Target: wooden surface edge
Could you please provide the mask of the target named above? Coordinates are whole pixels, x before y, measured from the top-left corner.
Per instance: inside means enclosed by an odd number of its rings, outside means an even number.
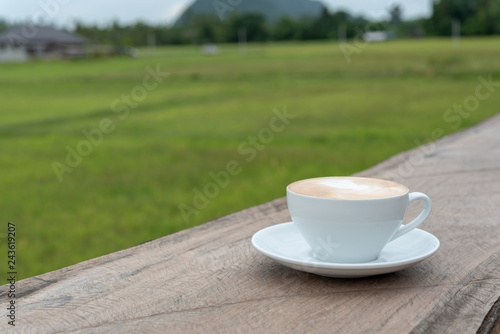
[[[40,310],[40,305],[45,305],[50,312],[54,305],[59,305],[58,299],[50,303],[54,296],[54,292],[62,291],[58,284],[63,286],[69,291],[76,292],[73,283],[81,276],[89,275],[97,282],[103,281],[97,267],[101,269],[114,266],[115,271],[104,273],[110,276],[124,273],[124,280],[129,280],[122,285],[124,295],[130,292],[133,279],[140,270],[149,268],[149,255],[159,249],[166,252],[161,256],[169,261],[172,255],[194,252],[207,246],[208,242],[193,242],[193,237],[202,239],[205,234],[224,236],[230,239],[238,227],[233,224],[237,220],[245,229],[245,243],[240,235],[227,245],[231,246],[244,244],[248,255],[249,244],[248,235],[262,226],[251,226],[252,222],[263,221],[267,224],[275,224],[289,220],[285,196],[271,201],[238,211],[181,231],[144,242],[129,248],[88,260],[57,270],[19,281],[19,298],[29,298],[33,306],[32,313],[39,312],[40,319],[49,320]],[[412,323],[413,333],[445,332],[459,329],[467,322],[465,333],[500,333],[500,274],[498,241],[496,237],[487,239],[496,243],[490,249],[494,250],[487,256],[479,257],[472,271],[455,271],[470,274],[442,289],[439,285],[429,285],[426,292],[442,290],[439,301],[421,311],[420,322],[416,321]],[[449,154],[477,157],[472,152],[482,145],[496,154],[500,151],[496,148],[500,126],[500,113],[491,117],[473,126],[435,141],[400,153],[383,161],[376,165],[354,175],[384,178],[385,172],[394,170],[403,162],[411,159],[413,154],[426,145],[440,145],[435,156],[429,154],[429,160],[435,159],[439,162],[444,151],[445,162],[450,163]],[[492,182],[500,170],[500,165],[495,155],[494,159],[486,159],[492,168],[484,170],[481,163],[474,163],[453,176],[458,178],[468,175],[473,183],[482,178]],[[434,174],[434,164],[430,163],[431,167],[416,173],[410,177],[393,174],[397,177],[415,182],[428,178],[428,182],[432,182],[448,173],[455,173],[455,168],[443,169]],[[112,322],[104,321],[102,325],[82,327],[78,330],[104,330],[108,324],[132,326],[136,320],[138,327],[140,321],[132,317],[126,321],[114,317]],[[294,273],[278,265],[268,267],[269,273],[264,273],[263,269],[258,272],[269,280],[273,280],[279,271],[285,277],[292,277]],[[214,279],[229,280],[226,273],[209,270],[209,263],[227,253],[218,252],[218,248],[210,248],[214,258],[207,256],[207,271],[214,274]],[[136,262],[125,270],[122,264],[132,262],[137,253],[148,254],[148,259],[143,263]],[[178,315],[191,312],[201,315],[210,313],[213,305],[206,308],[196,308],[183,310]],[[166,323],[177,310],[157,314]],[[304,283],[300,279],[302,275],[292,282],[296,287]],[[497,216],[492,216],[495,224],[490,226],[498,226],[498,210],[495,209]],[[214,301],[216,307],[233,304]],[[0,298],[5,296],[4,285],[0,287]],[[485,136],[476,136],[483,128],[487,131]],[[222,245],[226,239],[220,238],[214,243]],[[389,323],[380,329],[394,329]],[[61,310],[68,311],[67,306],[61,302]],[[85,294],[81,294],[74,298],[82,301]],[[154,314],[149,314],[140,320],[145,321]],[[223,262],[224,267],[230,266],[232,262]],[[428,261],[424,266],[428,265],[427,270],[433,268]],[[465,141],[468,147],[462,151],[462,146]],[[380,280],[390,281],[391,277],[380,278]],[[110,283],[108,288],[113,289],[117,286]],[[446,225],[441,225],[441,232],[445,231]],[[481,203],[480,208],[487,207],[488,204]],[[497,196],[498,181],[494,189]],[[349,293],[339,290],[339,295]],[[404,291],[406,286],[402,285],[400,292]],[[283,298],[289,298],[288,294],[283,294]],[[316,283],[321,283],[321,279],[316,279]],[[292,296],[302,298],[307,295]],[[186,302],[178,298],[179,303]],[[489,142],[490,138],[494,139],[493,143]],[[246,270],[254,269],[257,267],[250,267]],[[462,225],[469,228],[473,225]],[[186,256],[186,260],[194,258]],[[152,261],[153,265],[160,263]],[[36,326],[31,330],[38,330]],[[43,325],[50,326],[49,322]],[[436,277],[437,271],[432,275]],[[442,212],[442,218],[446,212]],[[447,246],[443,243],[443,249]],[[381,291],[375,291],[381,295]]]
[[[477,332],[477,334],[500,334],[500,297],[493,305],[488,313],[485,317],[482,323]]]
[[[71,272],[76,269],[80,269],[97,264],[102,264],[108,262],[107,257],[111,256],[125,257],[138,247],[142,247],[147,244],[163,239],[183,238],[187,235],[195,231],[202,231],[209,228],[215,224],[231,223],[233,216],[252,212],[257,209],[260,211],[268,211],[270,206],[275,208],[279,208],[286,204],[286,197],[281,197],[248,208],[242,209],[186,229],[146,241],[140,243],[131,247],[83,261],[58,269],[20,280],[19,283],[24,283],[28,280],[37,280],[41,288],[50,285],[51,280],[46,280],[42,277],[50,274],[51,276],[57,272],[64,273]],[[352,175],[363,176],[372,174],[374,170],[384,169],[388,169],[398,164],[403,160],[407,158],[422,146],[435,145],[446,143],[455,140],[475,131],[500,117],[500,111],[498,113],[472,126],[443,137],[433,142],[424,144],[399,153],[381,161],[373,166]],[[0,284],[0,289],[4,286]]]
[[[354,174],[359,176],[372,175],[374,171],[377,172],[381,169],[387,170],[396,167],[406,160],[417,151],[429,151],[424,148],[439,146],[440,145],[445,145],[450,142],[456,141],[473,133],[480,131],[483,127],[487,127],[491,123],[496,121],[500,122],[500,111],[495,114],[467,128],[457,131],[445,136],[441,137],[434,141],[425,142],[421,145],[415,147],[401,152],[385,159],[370,167]]]
[[[156,242],[164,243],[165,242],[180,242],[194,233],[203,233],[203,231],[211,229],[214,225],[218,225],[219,228],[225,225],[231,224],[234,216],[245,215],[253,215],[256,211],[265,213],[282,211],[286,205],[285,197],[281,197],[267,202],[231,213],[214,219],[193,227],[146,241],[128,248],[83,261],[61,268],[17,281],[19,287],[15,297],[19,298],[23,298],[42,289],[48,288],[52,285],[60,281],[73,277],[73,274],[87,269],[131,256],[138,249],[151,245]],[[3,288],[9,284],[0,285],[0,297],[7,294],[7,288],[3,294]]]

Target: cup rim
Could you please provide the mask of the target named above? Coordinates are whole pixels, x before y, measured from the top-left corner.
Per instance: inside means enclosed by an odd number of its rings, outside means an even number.
[[[290,193],[299,196],[309,198],[326,200],[335,201],[374,201],[391,199],[401,197],[409,194],[409,188],[406,186],[398,182],[390,180],[370,177],[354,176],[324,176],[322,177],[317,177],[302,179],[293,182],[286,186],[286,190]],[[290,186],[294,183],[307,180],[319,179],[322,178],[356,178],[378,180],[387,181],[392,182],[401,186],[405,188],[406,192],[397,195],[381,197],[371,198],[332,198],[316,196],[303,194],[290,190]]]

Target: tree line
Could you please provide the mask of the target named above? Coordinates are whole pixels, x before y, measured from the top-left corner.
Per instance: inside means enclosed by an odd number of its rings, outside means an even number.
[[[126,25],[114,22],[105,27],[79,22],[75,23],[74,32],[88,38],[92,43],[139,47],[153,43],[159,45],[217,43],[233,43],[243,39],[250,42],[297,40],[348,39],[356,37],[368,31],[379,30],[388,30],[393,32],[395,37],[450,36],[452,24],[460,24],[461,36],[474,35],[487,35],[500,34],[500,0],[432,0],[433,12],[430,18],[425,18],[402,21],[403,8],[399,5],[394,5],[378,20],[369,20],[361,16],[353,16],[344,11],[330,12],[325,8],[317,18],[292,19],[284,17],[273,23],[267,22],[262,14],[243,14],[235,11],[222,22],[216,14],[195,16],[191,19],[189,24],[181,26],[155,25],[142,22]],[[9,25],[0,19],[0,30],[7,29]]]
[[[216,15],[199,15],[192,18],[189,24],[181,26],[171,26],[151,25],[141,22],[130,25],[121,25],[116,22],[104,28],[77,22],[75,28],[75,32],[92,40],[105,43],[135,46],[145,46],[153,38],[157,45],[193,44],[214,43],[234,43],[242,39],[249,42],[318,40],[344,38],[348,39],[353,38],[364,32],[369,28],[369,30],[393,30],[398,37],[419,36],[423,34],[423,19],[408,21],[398,20],[391,9],[387,15],[389,18],[382,17],[379,21],[371,21],[361,16],[353,16],[344,11],[330,12],[325,8],[317,18],[307,17],[299,19],[284,17],[273,23],[267,22],[263,15],[255,13],[242,14],[235,11],[222,22]]]
[[[450,27],[454,21],[460,25],[461,35],[465,36],[478,35],[491,35],[500,34],[500,0],[435,0],[432,2],[433,8],[433,13],[431,17],[425,21],[425,31],[432,35],[443,36],[450,35]]]

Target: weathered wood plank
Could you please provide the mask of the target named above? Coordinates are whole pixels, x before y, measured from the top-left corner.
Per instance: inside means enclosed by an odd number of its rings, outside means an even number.
[[[478,334],[487,334],[485,333],[499,334],[500,332],[500,297],[495,303],[486,316],[483,321],[477,333]]]
[[[433,212],[422,228],[436,235],[441,241],[441,249],[432,257],[415,266],[396,273],[359,279],[343,279],[327,278],[292,270],[276,263],[252,249],[250,239],[253,233],[267,226],[290,220],[284,197],[151,242],[43,275],[18,282],[18,310],[15,330],[26,333],[73,332],[77,333],[208,332],[290,332],[351,333],[356,332],[475,333],[479,330],[493,331],[497,314],[492,307],[500,295],[500,114],[475,127],[389,159],[358,175],[388,178],[407,184],[412,190],[426,192],[433,199]],[[4,318],[0,326],[1,330],[9,329]],[[416,214],[419,208],[413,207],[408,215]],[[4,286],[1,291],[1,300],[6,299]]]

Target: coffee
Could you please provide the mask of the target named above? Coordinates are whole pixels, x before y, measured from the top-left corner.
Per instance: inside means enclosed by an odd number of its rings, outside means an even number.
[[[323,177],[303,180],[290,184],[287,188],[287,205],[292,219],[299,232],[310,247],[315,257],[320,261],[336,263],[361,263],[375,260],[387,243],[408,233],[422,224],[428,216],[431,210],[431,200],[425,194],[417,192],[410,193],[406,186],[390,181],[378,179],[358,177]],[[416,200],[424,202],[424,208],[418,216],[407,224],[402,225],[405,215],[410,204]]]
[[[319,178],[307,179],[295,182],[289,185],[289,190],[295,193],[309,196],[336,199],[364,199],[383,198],[396,196],[404,194],[409,191],[407,187],[398,183],[386,180],[361,177],[321,177]]]

